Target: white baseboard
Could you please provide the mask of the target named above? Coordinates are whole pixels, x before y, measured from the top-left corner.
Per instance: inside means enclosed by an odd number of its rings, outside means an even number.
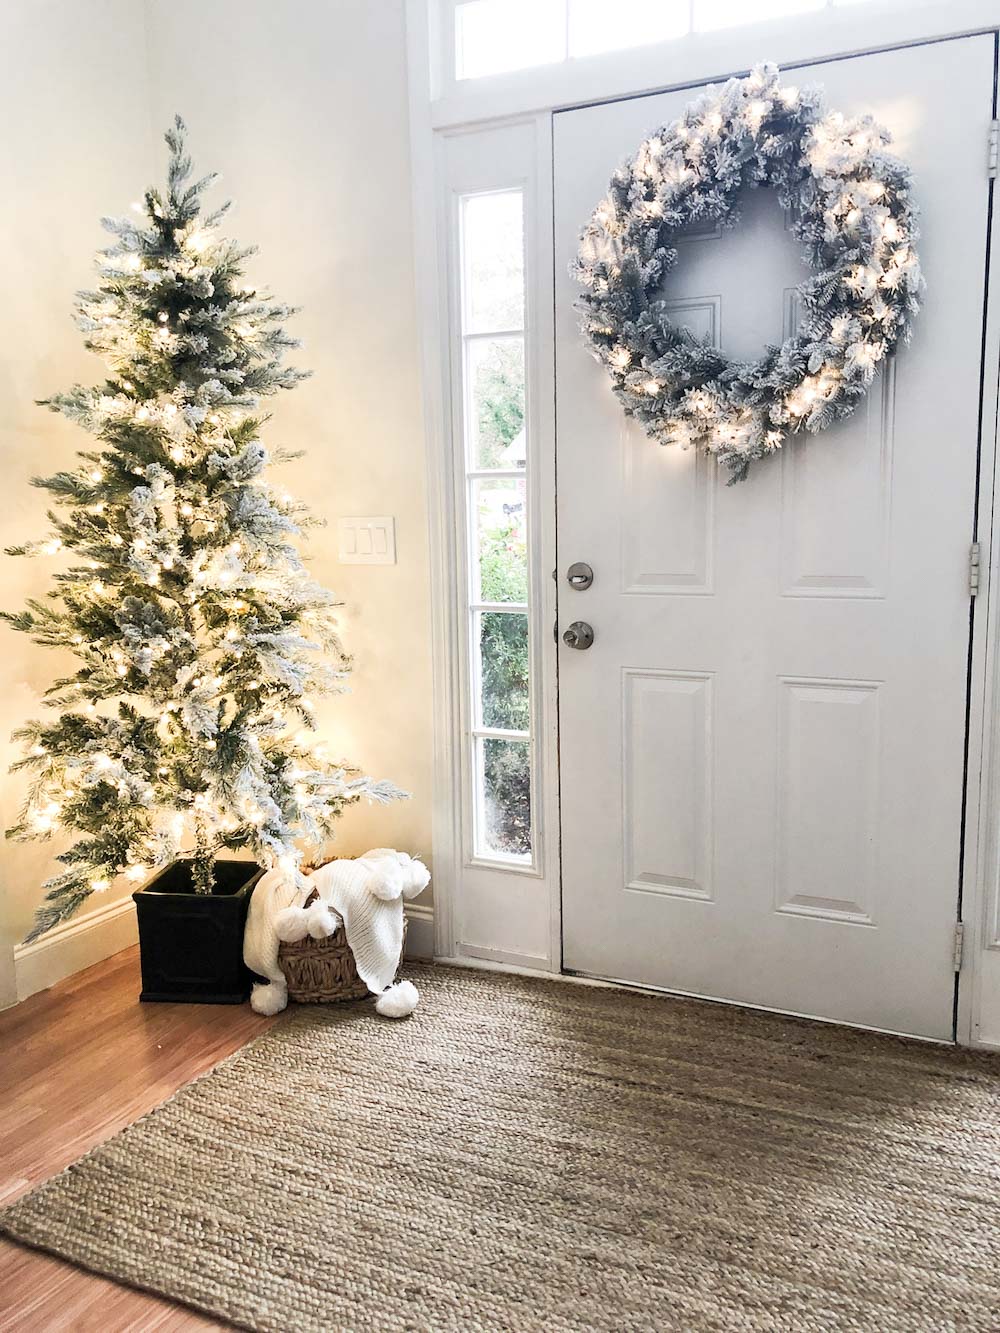
[[[136,943],[137,933],[134,902],[127,898],[60,925],[30,945],[17,945],[13,951],[18,1002]],[[405,953],[411,958],[432,959],[434,954],[434,928],[433,909],[430,905],[406,904],[408,926]]]
[[[18,1002],[136,943],[138,939],[134,901],[128,897],[58,926],[31,944],[14,946],[14,964]]]
[[[405,956],[410,958],[430,960],[434,957],[434,927],[433,906],[406,903],[405,910],[407,921],[407,932],[404,951]]]

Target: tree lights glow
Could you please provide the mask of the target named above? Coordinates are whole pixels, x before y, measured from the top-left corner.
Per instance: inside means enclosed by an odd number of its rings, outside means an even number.
[[[83,426],[97,441],[75,467],[37,480],[56,500],[52,535],[7,553],[58,556],[66,562],[47,598],[3,617],[15,628],[76,658],[77,667],[47,691],[48,717],[19,729],[30,786],[22,816],[7,835],[19,839],[48,838],[60,827],[80,835],[58,858],[64,868],[50,879],[29,940],[69,917],[94,893],[104,893],[119,874],[136,883],[181,854],[190,854],[195,889],[209,893],[215,856],[242,847],[260,861],[295,871],[303,855],[296,841],[325,842],[344,806],[363,798],[382,802],[402,795],[392,784],[366,778],[345,762],[331,763],[307,733],[315,727],[313,697],[342,690],[350,665],[337,636],[334,597],[307,576],[295,540],[308,521],[306,508],[273,491],[263,475],[271,458],[259,439],[261,398],[297,385],[304,373],[283,364],[286,351],[298,344],[280,326],[292,310],[245,283],[242,266],[250,254],[217,230],[228,204],[203,217],[202,196],[215,177],[193,181],[180,118],[166,136],[170,151],[167,188],[148,190],[131,218],[103,220],[115,243],[98,256],[98,289],[80,296],[76,312],[88,346],[105,360],[109,374],[104,384],[53,396],[45,405]]]

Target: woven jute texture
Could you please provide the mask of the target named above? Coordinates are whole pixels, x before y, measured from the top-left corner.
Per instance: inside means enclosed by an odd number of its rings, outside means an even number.
[[[1,1215],[7,1233],[121,1280],[153,1289],[251,1329],[306,1333],[472,1330],[864,1330],[995,1330],[1000,1328],[1000,1065],[995,1059],[719,1007],[566,984],[438,968],[407,969],[423,990],[422,1005],[408,1022],[379,1021],[369,1003],[296,1009],[258,1041]]]

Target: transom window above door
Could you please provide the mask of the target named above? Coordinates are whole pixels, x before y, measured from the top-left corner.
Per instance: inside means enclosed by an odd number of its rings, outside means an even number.
[[[619,0],[610,7],[605,0],[460,0],[455,6],[455,77],[459,80],[474,79],[683,37],[687,35],[861,3],[868,0]]]

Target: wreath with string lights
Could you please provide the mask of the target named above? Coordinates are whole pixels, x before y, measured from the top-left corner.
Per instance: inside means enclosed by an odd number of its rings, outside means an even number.
[[[744,479],[752,462],[774,453],[793,433],[819,431],[850,414],[869,388],[878,369],[900,340],[908,340],[924,286],[915,244],[918,235],[909,168],[886,150],[890,133],[868,116],[851,119],[826,108],[821,90],[781,85],[777,66],[766,64],[699,97],[675,123],[655,131],[613,176],[608,190],[583,232],[573,273],[585,290],[577,305],[595,357],[607,367],[616,396],[657,443],[704,449],[731,473],[730,483]],[[812,272],[797,288],[802,316],[799,329],[780,346],[768,346],[757,361],[737,361],[671,320],[663,282],[678,260],[676,243],[691,225],[736,223],[742,191],[763,186],[775,189]]]

